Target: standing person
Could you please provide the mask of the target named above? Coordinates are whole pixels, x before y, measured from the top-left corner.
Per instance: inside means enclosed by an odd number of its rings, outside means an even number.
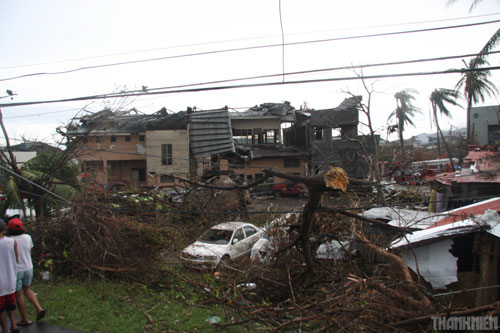
[[[46,311],[40,305],[35,294],[30,287],[33,276],[33,266],[31,256],[31,250],[33,247],[33,243],[30,235],[26,234],[21,220],[18,218],[13,218],[8,223],[8,236],[16,241],[19,258],[17,265],[16,298],[18,308],[22,318],[17,324],[20,326],[27,326],[33,323],[27,318],[24,296],[34,305],[37,311],[37,321],[41,320],[45,315]]]
[[[8,332],[6,316],[5,312],[7,311],[11,324],[11,332],[19,332],[19,329],[16,324],[14,314],[16,307],[15,295],[16,283],[16,262],[18,258],[17,245],[15,240],[4,237],[4,232],[7,226],[4,221],[5,220],[0,219],[0,321],[3,331],[4,332]]]

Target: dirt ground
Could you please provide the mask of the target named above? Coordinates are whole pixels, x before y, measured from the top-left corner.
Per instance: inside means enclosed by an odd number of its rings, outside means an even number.
[[[298,196],[294,197],[292,196],[288,197],[276,198],[273,196],[264,196],[260,197],[254,198],[248,207],[249,212],[259,213],[276,212],[292,212],[300,209],[307,199],[299,198]]]

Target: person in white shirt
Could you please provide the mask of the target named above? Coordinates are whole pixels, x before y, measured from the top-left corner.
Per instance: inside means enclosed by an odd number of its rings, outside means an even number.
[[[4,332],[8,332],[7,321],[5,313],[6,311],[8,315],[11,323],[11,332],[19,332],[19,329],[16,324],[14,314],[16,307],[16,298],[15,294],[16,284],[16,263],[18,260],[17,245],[15,240],[4,237],[4,233],[7,226],[4,221],[5,220],[0,219],[0,323]]]
[[[20,326],[27,326],[33,323],[27,318],[24,296],[34,305],[37,311],[37,322],[45,316],[46,310],[41,307],[34,292],[30,287],[33,279],[33,267],[31,255],[31,250],[33,247],[32,237],[25,233],[22,222],[19,218],[14,218],[8,221],[8,236],[16,241],[19,256],[19,260],[16,266],[17,273],[16,276],[16,299],[18,308],[22,318],[17,324]]]

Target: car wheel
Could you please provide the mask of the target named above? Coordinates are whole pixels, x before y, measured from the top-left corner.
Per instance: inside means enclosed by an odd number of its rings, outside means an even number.
[[[274,193],[273,193],[275,198],[281,198],[282,196],[282,192],[280,191],[274,191]]]
[[[217,267],[218,271],[219,269],[223,269],[227,266],[230,266],[232,263],[232,261],[229,255],[224,255],[221,259]]]

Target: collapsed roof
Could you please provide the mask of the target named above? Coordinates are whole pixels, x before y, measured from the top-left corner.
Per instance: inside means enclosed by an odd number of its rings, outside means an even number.
[[[413,271],[417,272],[435,288],[444,288],[451,283],[458,281],[457,268],[458,254],[451,251],[456,244],[454,240],[458,237],[483,231],[496,237],[500,238],[500,216],[498,212],[500,208],[500,197],[480,202],[447,212],[440,220],[425,229],[414,232],[393,242],[390,248],[400,252],[402,258]]]
[[[162,109],[152,114],[148,115],[139,112],[135,109],[124,111],[112,111],[108,109],[92,114],[80,117],[78,123],[73,122],[68,127],[68,133],[73,135],[84,134],[91,132],[94,134],[103,133],[139,133],[148,130],[167,130],[186,129],[190,119],[185,111],[169,114],[165,108]]]
[[[290,105],[290,102],[286,101],[282,103],[264,103],[257,106],[252,107],[242,112],[231,112],[231,117],[279,117],[283,121],[293,121],[293,115],[295,111],[294,107]]]

